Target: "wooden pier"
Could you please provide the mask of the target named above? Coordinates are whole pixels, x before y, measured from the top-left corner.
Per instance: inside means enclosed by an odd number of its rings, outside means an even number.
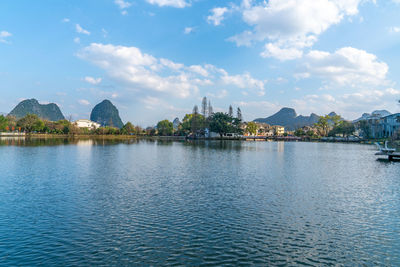
[[[393,161],[392,160],[396,159],[400,160],[400,152],[385,152],[379,151],[381,152],[378,152],[374,155],[381,156],[387,156],[389,161]]]

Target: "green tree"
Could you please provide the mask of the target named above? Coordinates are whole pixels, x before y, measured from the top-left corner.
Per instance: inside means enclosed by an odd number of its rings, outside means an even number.
[[[247,132],[252,135],[256,135],[257,133],[258,127],[256,123],[254,122],[250,122],[247,124],[246,131]]]
[[[34,123],[34,127],[33,130],[37,132],[43,132],[45,127],[45,123],[40,119],[39,119]]]
[[[17,121],[16,117],[11,115],[7,115],[6,118],[8,122],[9,131],[10,130],[12,130],[13,131],[17,125]]]
[[[6,131],[9,126],[8,123],[8,119],[2,115],[0,115],[0,131]]]
[[[158,134],[162,136],[168,136],[173,134],[173,123],[167,120],[163,120],[159,122],[158,122],[157,126]]]
[[[342,121],[335,126],[333,128],[329,133],[330,136],[334,136],[338,134],[342,135],[347,137],[353,134],[355,130],[355,128],[354,124],[348,121]]]
[[[31,132],[35,131],[35,126],[37,126],[38,120],[40,120],[37,115],[31,114],[29,114],[27,115],[19,120],[18,119],[17,126],[22,128],[25,132],[31,133]]]
[[[230,133],[239,133],[241,132],[239,119],[235,118],[234,118],[228,114],[220,112],[217,112],[212,115],[210,119],[210,130],[219,134],[222,139],[223,134]]]
[[[332,122],[333,123],[333,127],[335,127],[339,125],[340,125],[343,120],[341,117],[342,116],[337,115],[329,116],[327,115],[328,119],[328,122]]]
[[[213,113],[213,108],[209,99],[208,106],[208,116],[210,117],[214,112]]]
[[[182,122],[178,129],[179,133],[179,134],[183,135],[196,134],[201,134],[207,126],[207,121],[203,115],[196,113],[192,113],[194,114],[186,114],[182,121]]]
[[[321,116],[318,121],[315,125],[320,136],[326,136],[328,134],[330,127],[329,120],[332,118],[328,115],[324,116]]]
[[[297,129],[294,133],[294,135],[298,137],[305,136],[306,134],[302,128]]]
[[[128,134],[128,135],[136,133],[136,131],[135,127],[131,122],[127,122],[123,127],[121,131],[124,134]]]
[[[233,117],[233,109],[231,105],[229,106],[228,115],[232,117]]]
[[[207,102],[207,98],[205,97],[203,97],[201,107],[201,113],[205,118],[207,117],[208,107]]]
[[[238,107],[237,110],[237,119],[240,119],[238,120],[243,121],[242,114],[240,107]]]
[[[314,131],[310,130],[309,129],[306,133],[307,136],[312,137],[315,135]]]
[[[361,130],[362,134],[363,137],[366,138],[370,138],[371,136],[371,129],[369,124],[368,121],[364,120],[357,122],[357,127]]]

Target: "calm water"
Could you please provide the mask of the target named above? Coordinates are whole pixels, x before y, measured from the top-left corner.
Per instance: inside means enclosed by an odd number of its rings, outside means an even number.
[[[0,147],[0,266],[76,266],[99,265],[118,266],[141,265],[328,265],[377,265],[400,266],[400,162],[376,161],[374,146],[343,144],[263,142],[215,142],[195,143],[173,142],[103,142],[55,140],[30,142],[26,141],[2,140]]]

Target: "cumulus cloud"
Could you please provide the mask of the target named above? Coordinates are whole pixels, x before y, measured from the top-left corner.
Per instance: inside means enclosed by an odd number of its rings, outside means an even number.
[[[101,83],[102,79],[103,78],[96,78],[88,76],[87,75],[84,79],[84,81],[85,81],[91,84],[96,85],[100,83]]]
[[[8,41],[6,39],[11,36],[12,36],[12,34],[6,31],[1,31],[0,34],[0,42],[4,43],[8,43]]]
[[[293,106],[295,106],[297,111],[304,114],[308,114],[312,112],[315,112],[321,115],[327,114],[333,111],[340,113],[345,119],[353,120],[359,117],[364,113],[382,109],[388,110],[393,112],[398,109],[396,102],[396,100],[400,95],[400,91],[393,88],[384,88],[382,89],[366,89],[343,94],[335,96],[331,94],[314,95],[307,95],[299,99],[292,100]]]
[[[122,0],[115,0],[114,2],[120,9],[124,9],[129,8],[132,4],[129,2]]]
[[[76,32],[82,34],[90,35],[90,32],[81,27],[79,24],[76,24],[75,29],[76,27]]]
[[[227,11],[228,13],[228,8],[224,7],[216,7],[218,8],[213,8],[211,11],[212,14],[207,17],[207,21],[210,23],[214,24],[216,26],[220,25],[222,21],[223,19],[224,21],[224,15]]]
[[[89,101],[84,99],[82,99],[78,100],[78,102],[79,104],[87,106],[91,104],[90,103]]]
[[[254,91],[259,95],[264,94],[265,88],[265,82],[256,79],[252,77],[247,73],[239,75],[230,75],[224,70],[209,64],[185,66],[184,64],[174,62],[164,58],[159,59],[151,55],[144,53],[137,47],[117,46],[109,44],[107,45],[97,43],[93,43],[80,51],[77,56],[105,70],[111,78],[112,78],[122,86],[128,88],[138,91],[143,91],[166,94],[181,98],[185,98],[197,93],[200,87],[205,87],[213,85],[229,85],[240,89]]]
[[[208,98],[209,97],[221,99],[226,97],[227,95],[228,97],[228,91],[224,89],[219,91],[218,91],[214,93],[207,93]]]
[[[400,27],[394,26],[395,27],[390,27],[389,30],[390,33],[400,33]]]
[[[157,5],[161,7],[168,6],[178,8],[184,8],[191,5],[190,4],[190,3],[185,0],[147,0],[147,2],[153,5]]]
[[[339,23],[347,16],[353,16],[358,14],[358,7],[362,0],[289,0],[285,1],[277,0],[271,0],[253,4],[253,1],[248,0],[244,0],[240,6],[233,6],[230,10],[241,12],[243,21],[251,27],[251,29],[231,37],[227,40],[234,42],[239,46],[249,46],[255,42],[265,42],[264,51],[260,54],[264,57],[273,57],[282,60],[289,60],[301,57],[305,48],[310,47],[317,41],[319,35],[324,32],[332,26]],[[228,10],[224,10],[220,16],[215,16],[219,19]],[[221,20],[213,24],[218,25]]]
[[[193,32],[194,32],[194,28],[192,27],[185,27],[184,32],[184,34],[189,34]]]
[[[368,85],[376,85],[387,84],[386,77],[388,70],[388,65],[384,62],[378,60],[376,56],[365,51],[350,47],[344,47],[332,53],[314,50],[305,55],[303,61],[303,71],[297,73],[297,77],[306,78],[304,77],[316,76],[326,80],[331,81],[339,85],[350,86],[354,87]]]
[[[247,88],[251,88],[255,90],[257,95],[261,96],[265,95],[265,81],[263,81],[252,78],[250,74],[246,73],[245,74],[239,75],[229,75],[227,74],[223,76],[222,77],[223,82],[228,85],[234,85],[239,88],[243,89]]]

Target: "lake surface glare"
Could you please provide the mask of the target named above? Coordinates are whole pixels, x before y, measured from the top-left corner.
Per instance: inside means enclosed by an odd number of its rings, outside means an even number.
[[[253,142],[219,141],[201,142],[119,141],[19,140],[0,140],[0,266],[88,266],[183,265],[187,266],[210,265],[246,265],[259,266],[292,265],[324,266],[335,265],[400,266],[400,162],[389,162],[376,159],[374,146],[354,144],[286,142]]]

